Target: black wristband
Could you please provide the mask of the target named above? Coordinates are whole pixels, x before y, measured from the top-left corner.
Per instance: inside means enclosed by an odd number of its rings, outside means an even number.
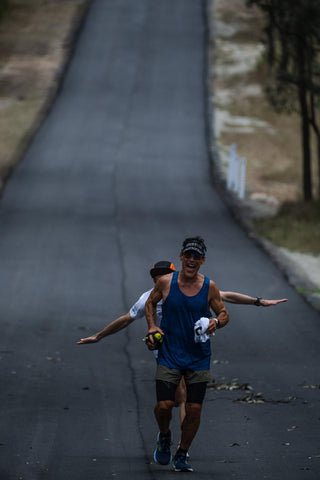
[[[256,297],[256,300],[254,301],[254,305],[259,306],[261,306],[261,301],[260,303],[261,297]]]

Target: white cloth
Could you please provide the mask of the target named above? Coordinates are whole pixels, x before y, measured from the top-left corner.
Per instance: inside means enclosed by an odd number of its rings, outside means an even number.
[[[194,328],[194,339],[195,343],[205,342],[211,337],[205,333],[209,326],[209,319],[205,317],[202,317],[195,323]]]
[[[129,312],[132,319],[139,319],[144,317],[145,315],[145,304],[152,290],[151,288],[150,290],[143,293],[135,304],[131,307]],[[162,317],[162,300],[157,304],[156,309],[156,326],[160,326],[161,321]]]

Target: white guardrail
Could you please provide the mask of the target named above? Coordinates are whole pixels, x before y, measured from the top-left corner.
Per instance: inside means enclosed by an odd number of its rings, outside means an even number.
[[[246,158],[242,157],[239,157],[236,151],[236,144],[232,144],[229,148],[228,161],[227,187],[227,188],[233,192],[241,199],[245,199],[246,174]]]

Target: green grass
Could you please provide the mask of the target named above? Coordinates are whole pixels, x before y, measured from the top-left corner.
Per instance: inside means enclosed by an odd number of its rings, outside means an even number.
[[[30,97],[19,101],[16,97],[9,102],[7,108],[0,109],[0,122],[2,123],[3,127],[0,132],[0,150],[1,154],[0,159],[0,173],[7,170],[7,168],[12,166],[17,160],[17,149],[23,151],[25,146],[30,139],[30,135],[34,133],[32,129],[37,118],[43,102],[41,97]]]
[[[259,234],[272,242],[277,246],[284,247],[292,251],[296,251],[318,255],[320,254],[320,201],[317,202],[284,204],[278,214],[274,218],[260,219],[255,221],[255,226]]]
[[[295,287],[298,292],[298,293],[305,294],[320,294],[320,288],[310,289],[301,286],[297,286]]]

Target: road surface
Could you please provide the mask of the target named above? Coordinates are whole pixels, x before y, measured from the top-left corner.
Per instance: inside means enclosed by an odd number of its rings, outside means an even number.
[[[152,459],[157,429],[153,416],[154,395],[154,359],[141,340],[147,330],[144,319],[136,322],[127,330],[94,345],[76,345],[78,339],[100,330],[111,320],[125,312],[144,290],[150,288],[149,269],[156,260],[171,259],[179,266],[179,251],[185,235],[203,235],[209,249],[203,272],[215,280],[220,288],[267,297],[288,297],[288,303],[271,309],[230,306],[230,324],[213,338],[212,376],[216,384],[247,386],[247,390],[226,390],[208,389],[201,427],[190,452],[197,480],[218,479],[318,479],[320,474],[319,411],[319,387],[320,331],[319,316],[293,290],[263,252],[238,227],[210,183],[206,129],[204,76],[205,60],[204,3],[192,0],[94,0],[55,105],[5,189],[0,208],[1,362],[1,394],[0,479],[100,480],[107,479],[158,480],[175,478],[172,468],[155,465]],[[172,430],[175,442],[180,438],[176,411]]]

